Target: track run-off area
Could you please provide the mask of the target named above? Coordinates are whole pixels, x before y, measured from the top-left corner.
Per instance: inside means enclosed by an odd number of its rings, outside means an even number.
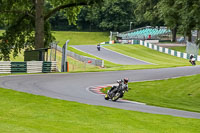
[[[169,115],[188,118],[196,118],[200,119],[200,113],[179,110],[159,107],[151,106],[144,104],[139,103],[120,100],[116,102],[108,101],[104,100],[104,96],[91,91],[90,92],[91,88],[95,88],[99,86],[105,86],[111,84],[115,84],[117,80],[126,77],[130,78],[130,82],[157,80],[172,78],[191,75],[200,74],[200,66],[189,66],[185,67],[168,68],[156,69],[134,70],[120,71],[98,72],[76,73],[44,74],[20,75],[4,76],[0,76],[0,87],[30,93],[32,94],[45,96],[53,98],[60,99],[82,103],[94,105],[98,105],[123,109],[150,113],[157,114]]]

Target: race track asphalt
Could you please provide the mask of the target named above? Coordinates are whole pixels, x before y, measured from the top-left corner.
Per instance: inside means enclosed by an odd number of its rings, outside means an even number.
[[[131,57],[115,52],[110,50],[103,47],[102,46],[100,51],[98,51],[96,46],[94,45],[72,45],[74,46],[70,46],[76,49],[95,56],[100,58],[117,64],[128,65],[144,65],[153,64],[148,62],[147,62]]]
[[[185,76],[189,75],[200,74],[200,66],[193,66],[189,67],[168,68],[158,69],[134,70],[120,71],[102,72],[84,73],[46,74],[27,75],[11,76],[0,76],[0,87],[34,94],[60,99],[71,101],[75,101],[81,103],[111,107],[137,111],[158,114],[169,115],[190,118],[196,118],[200,119],[200,113],[191,112],[165,108],[158,107],[141,104],[127,102],[125,101],[111,102],[113,101],[106,101],[102,95],[98,95],[94,93],[89,91],[88,88],[95,86],[99,86],[116,83],[116,80],[121,79],[127,77],[133,82],[138,81],[155,80]]]

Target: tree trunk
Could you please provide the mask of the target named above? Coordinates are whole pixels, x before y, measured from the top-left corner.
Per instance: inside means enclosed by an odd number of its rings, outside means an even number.
[[[176,26],[173,30],[172,28],[172,42],[176,42],[176,38],[177,28]]]
[[[189,43],[190,42],[192,42],[192,36],[191,31],[190,29],[187,33]]]
[[[35,26],[35,47],[36,49],[43,48],[44,48],[44,15],[43,11],[44,7],[44,0],[35,0],[36,13]]]

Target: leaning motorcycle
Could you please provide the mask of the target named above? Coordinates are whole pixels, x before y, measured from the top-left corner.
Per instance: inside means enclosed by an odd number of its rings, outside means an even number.
[[[120,98],[122,98],[126,90],[127,91],[129,90],[127,88],[127,90],[122,89],[121,85],[122,86],[120,83],[118,86],[114,86],[109,90],[108,91],[104,98],[106,99],[104,100],[108,100],[111,99],[112,101],[116,101]]]

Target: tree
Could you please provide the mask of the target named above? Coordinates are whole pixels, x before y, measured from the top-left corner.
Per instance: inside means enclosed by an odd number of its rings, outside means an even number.
[[[177,4],[178,2],[182,7],[182,8],[179,15],[180,15],[182,19],[181,20],[181,24],[180,29],[181,27],[182,32],[188,36],[188,41],[192,41],[191,29],[192,30],[198,30],[199,32],[200,28],[200,1],[198,0],[177,0]]]
[[[136,0],[137,5],[136,6],[135,14],[137,21],[138,24],[144,23],[142,24],[148,24],[152,26],[159,26],[163,25],[163,20],[159,15],[158,7],[157,4],[161,1],[159,0]]]
[[[88,8],[84,8],[81,12],[80,17],[79,24],[84,23],[84,26],[88,24],[89,24],[90,29],[96,29],[106,31],[124,31],[129,29],[130,22],[135,22],[135,18],[134,14],[135,4],[133,0],[105,0],[101,7]]]
[[[101,7],[97,6],[93,7],[84,7],[81,9],[81,13],[79,14],[77,23],[79,31],[80,30],[87,30],[91,31],[102,30],[99,27],[100,21],[102,20],[101,17]],[[105,4],[102,4],[102,8],[104,5]]]
[[[180,17],[179,13],[182,7],[182,6],[175,1],[177,0],[161,0],[158,4],[157,6],[159,11],[159,17],[163,19],[166,26],[172,30],[172,41],[175,42],[176,42],[176,37],[178,26],[180,25],[181,21],[181,15]]]
[[[160,13],[160,17],[162,17],[163,18],[166,25],[172,30],[173,36],[173,41],[176,41],[176,36],[177,28],[183,34],[187,36],[188,37],[188,41],[192,41],[192,37],[191,30],[199,30],[200,28],[200,1],[198,0],[161,0],[158,5]]]
[[[102,20],[100,24],[100,28],[101,28],[105,30],[124,31],[129,29],[130,22],[134,21],[135,20],[134,11],[135,5],[133,1],[131,0],[114,0],[112,1],[109,0],[105,1],[104,5],[101,9],[101,18]]]
[[[26,47],[35,47],[36,49],[41,48],[47,47],[49,42],[55,38],[51,34],[50,30],[49,18],[54,14],[59,11],[63,11],[69,22],[75,24],[77,17],[78,13],[80,12],[81,6],[87,5],[91,5],[102,2],[104,0],[64,0],[60,1],[52,0],[22,0],[18,1],[14,0],[0,0],[0,18],[6,26],[6,31],[3,35],[2,43],[0,44],[0,48],[1,52],[0,55],[0,59],[9,60],[9,55],[11,52],[11,50],[14,50],[14,56],[16,56],[18,52]],[[51,5],[46,9],[46,4]]]

